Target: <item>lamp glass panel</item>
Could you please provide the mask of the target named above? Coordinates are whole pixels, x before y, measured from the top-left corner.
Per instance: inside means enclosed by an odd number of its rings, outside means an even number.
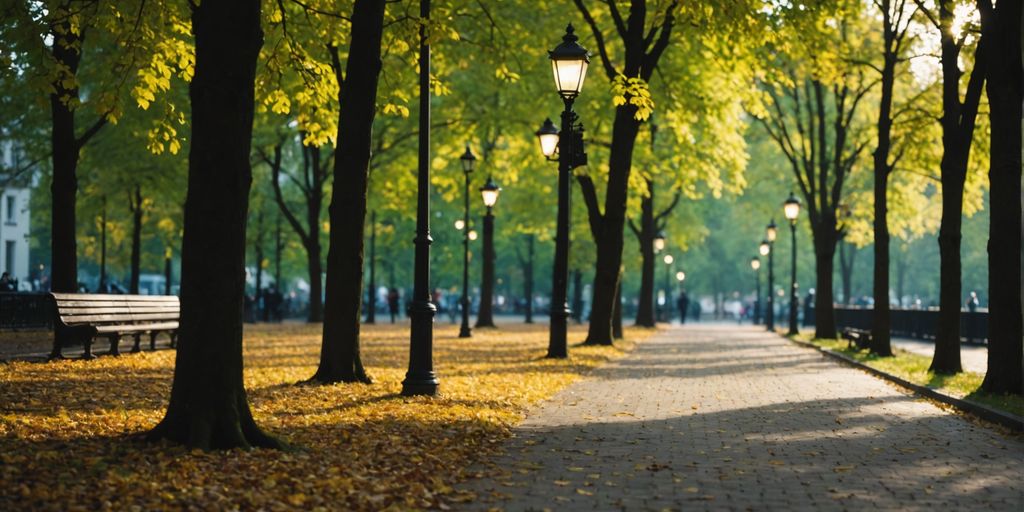
[[[766,230],[766,236],[768,241],[770,242],[774,242],[777,236],[777,228],[774,226],[769,226]]]
[[[796,219],[799,215],[800,208],[800,204],[795,202],[787,202],[784,206],[784,212],[787,219],[792,221]]]
[[[575,59],[571,60],[552,60],[552,65],[555,83],[560,94],[574,96],[581,91],[587,70],[588,64],[586,60],[580,59]]]
[[[674,257],[673,256],[669,254],[664,256],[664,262],[665,264],[669,264],[673,263],[674,259]]]
[[[770,252],[770,245],[767,243],[762,243],[759,248],[759,251],[762,256],[767,256]]]
[[[487,207],[493,207],[496,203],[498,199],[499,193],[499,189],[490,189],[486,190],[482,190],[481,193],[484,204]]]
[[[559,140],[559,136],[556,132],[555,134],[544,134],[538,135],[541,147],[542,153],[545,157],[550,157],[554,155],[557,149]]]

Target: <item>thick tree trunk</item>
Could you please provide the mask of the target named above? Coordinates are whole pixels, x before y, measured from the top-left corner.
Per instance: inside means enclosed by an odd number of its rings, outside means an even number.
[[[989,59],[987,91],[990,107],[991,136],[989,177],[990,181],[990,235],[988,245],[989,275],[989,312],[988,369],[981,389],[995,393],[1024,393],[1024,320],[1022,316],[1022,271],[1020,263],[1022,248],[1021,158],[1024,91],[1021,44],[1022,6],[1020,1],[1000,1],[990,19],[992,27],[983,27],[984,37],[994,37],[994,43],[988,48],[1002,48],[1001,52]]]
[[[495,258],[494,243],[494,217],[489,208],[483,220],[483,246],[482,276],[480,300],[477,317],[476,327],[495,327],[493,317],[494,273],[494,262]]]
[[[281,443],[261,431],[252,418],[243,382],[242,333],[243,298],[245,285],[245,235],[251,179],[250,150],[254,109],[254,83],[257,59],[263,40],[260,24],[260,2],[252,0],[241,2],[205,2],[194,8],[192,20],[196,51],[195,74],[189,88],[192,106],[192,130],[182,258],[181,321],[173,384],[166,417],[147,435],[152,440],[165,439],[203,450],[258,447],[281,447]]]
[[[366,308],[366,324],[375,324],[377,297],[376,272],[376,228],[377,224],[376,217],[376,211],[371,211],[371,218],[370,252],[368,294],[367,293],[368,304]]]
[[[338,143],[334,165],[334,183],[330,208],[331,231],[327,265],[327,308],[331,313],[325,317],[320,364],[311,380],[323,383],[344,382],[369,382],[360,358],[360,323],[364,259],[363,255],[371,136],[376,103],[379,74],[382,66],[380,54],[386,0],[355,0],[352,14],[350,43],[345,71],[345,82],[339,93]],[[336,49],[332,49],[336,74],[340,77],[340,63]]]
[[[79,92],[77,87],[65,87],[65,79],[74,80],[81,58],[80,48],[81,39],[73,32],[68,24],[62,24],[56,37],[57,41],[52,46],[52,54],[55,62],[67,69],[67,74],[61,76],[53,83],[54,91],[50,97],[52,127],[51,138],[52,161],[51,208],[51,290],[55,292],[77,292],[76,205],[77,181],[77,165],[79,158],[79,144],[75,134],[75,115],[67,102],[78,102]]]
[[[834,307],[833,279],[834,273],[834,256],[838,238],[833,217],[831,221],[831,226],[825,226],[816,230],[813,236],[813,242],[815,251],[816,271],[815,317],[815,338],[833,339],[837,337]]]
[[[130,202],[133,219],[130,266],[130,280],[129,293],[134,294],[139,294],[140,268],[141,246],[141,236],[143,217],[141,187],[137,185],[132,194],[133,196]]]
[[[597,257],[593,287],[590,323],[585,345],[609,345],[613,343],[612,321],[615,314],[615,300],[619,283],[622,258],[624,228],[629,177],[631,170],[632,156],[640,123],[634,118],[636,107],[625,105],[616,108],[609,162],[609,173],[603,218],[599,228],[600,236],[596,237]]]
[[[323,268],[321,248],[319,241],[319,229],[317,229],[315,236],[306,247],[307,253],[307,263],[310,282],[310,294],[309,309],[307,319],[308,323],[317,323],[323,321],[323,286],[322,282]]]
[[[643,198],[641,202],[641,225],[638,233],[636,233],[642,258],[641,273],[641,285],[639,294],[638,305],[635,322],[637,326],[648,327],[655,327],[654,305],[655,257],[653,242],[655,235],[654,205],[653,201],[654,191],[651,181],[647,179],[648,196]]]
[[[583,320],[583,274],[581,270],[577,269],[573,271],[573,294],[572,305],[573,317],[577,324],[581,324]]]
[[[885,20],[884,33],[885,50],[881,78],[882,91],[877,124],[877,145],[873,155],[874,189],[874,217],[873,222],[874,242],[873,294],[874,300],[870,349],[871,353],[881,356],[892,356],[892,351],[890,338],[891,318],[889,291],[890,237],[887,222],[887,185],[890,172],[889,155],[891,147],[890,135],[892,123],[891,114],[897,55],[894,54],[894,35],[890,13],[889,4],[886,0],[883,8]]]
[[[940,251],[940,309],[937,322],[935,349],[930,369],[938,373],[958,373],[962,371],[960,349],[961,285],[961,233],[962,215],[963,175],[952,169],[944,169],[942,173],[942,209],[940,233],[938,239]],[[944,162],[949,154],[949,147],[943,158]]]

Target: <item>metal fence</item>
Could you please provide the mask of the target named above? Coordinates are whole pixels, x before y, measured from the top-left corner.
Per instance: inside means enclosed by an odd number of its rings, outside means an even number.
[[[930,340],[935,338],[939,313],[937,309],[895,309],[891,309],[891,334],[896,337]],[[965,311],[960,312],[960,337],[962,342],[982,344],[987,343],[988,333],[988,311],[981,310],[973,312]],[[844,306],[835,308],[836,321],[839,328],[852,328],[870,330],[872,325],[873,309]]]
[[[55,315],[53,300],[47,293],[13,293],[5,292],[0,294],[0,330],[31,329],[51,329]]]

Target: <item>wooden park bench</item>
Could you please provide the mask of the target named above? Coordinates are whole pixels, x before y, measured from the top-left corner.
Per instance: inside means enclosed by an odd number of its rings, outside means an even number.
[[[119,341],[123,335],[134,335],[133,352],[140,352],[141,335],[150,334],[150,349],[155,351],[157,334],[164,332],[170,336],[171,346],[175,344],[180,314],[179,298],[175,296],[143,295],[119,295],[52,293],[55,304],[57,320],[54,325],[55,341],[51,358],[61,358],[61,346],[82,343],[84,347],[83,359],[94,358],[91,348],[93,338],[99,336],[109,339],[111,355],[119,355]]]
[[[841,336],[844,339],[848,341],[848,348],[856,347],[857,350],[866,350],[870,348],[871,338],[871,333],[867,330],[848,327],[843,329]]]

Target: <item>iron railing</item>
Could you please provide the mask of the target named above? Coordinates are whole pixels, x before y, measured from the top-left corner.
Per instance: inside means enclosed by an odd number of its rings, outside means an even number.
[[[22,293],[2,292],[0,296],[0,330],[31,329],[52,329],[55,316],[53,299],[49,294],[32,292]]]

